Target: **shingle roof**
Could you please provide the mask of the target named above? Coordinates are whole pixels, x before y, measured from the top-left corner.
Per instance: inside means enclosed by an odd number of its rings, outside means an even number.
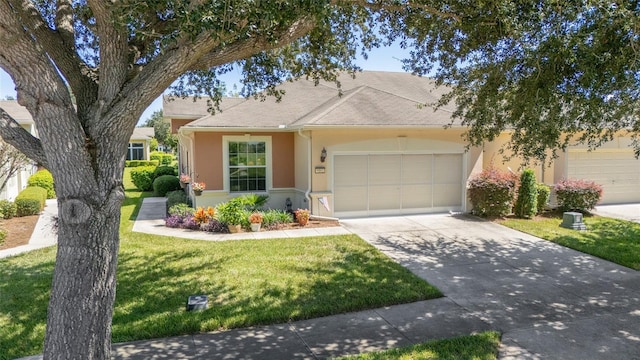
[[[271,98],[262,101],[251,98],[227,107],[222,112],[200,118],[184,126],[186,128],[254,128],[261,129],[280,128],[284,125],[288,128],[368,126],[410,127],[438,127],[451,123],[452,108],[443,108],[435,112],[431,108],[418,106],[427,103],[435,103],[446,88],[436,88],[432,79],[415,76],[408,73],[386,72],[367,72],[357,73],[355,80],[347,75],[340,76],[340,82],[343,93],[340,97],[335,83],[322,82],[316,86],[312,80],[301,79],[293,82],[285,82],[278,87],[286,92],[280,103]]]
[[[31,115],[26,108],[18,104],[17,100],[0,100],[0,107],[4,110],[14,119],[19,123],[23,124],[30,123],[34,123],[33,119]]]
[[[210,114],[208,110],[210,106],[207,97],[197,99],[193,97],[183,98],[166,95],[163,95],[163,116],[166,118],[190,118],[197,119],[206,116]],[[225,98],[221,101],[220,108],[224,110],[248,100],[244,98]]]
[[[153,127],[135,127],[134,130],[130,139],[135,140],[148,140],[155,136],[154,129]]]

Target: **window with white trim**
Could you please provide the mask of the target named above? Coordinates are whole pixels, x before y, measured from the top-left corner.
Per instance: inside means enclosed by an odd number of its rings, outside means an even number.
[[[129,143],[126,160],[144,160],[144,143]]]
[[[225,137],[225,157],[226,177],[225,182],[230,192],[259,192],[268,191],[270,172],[268,166],[269,158],[270,138],[262,137]]]

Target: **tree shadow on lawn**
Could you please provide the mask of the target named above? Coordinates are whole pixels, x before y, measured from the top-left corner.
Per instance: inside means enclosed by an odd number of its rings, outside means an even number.
[[[128,341],[285,322],[440,297],[442,293],[372,248],[366,246],[355,250],[351,247],[323,267],[302,260],[291,265],[277,265],[276,257],[264,259],[243,259],[242,255],[212,254],[208,262],[183,261],[189,257],[203,259],[202,248],[195,248],[175,253],[171,251],[153,254],[153,258],[142,259],[134,253],[121,253],[116,306],[113,323],[113,342]],[[185,308],[188,295],[209,295],[209,308],[203,311],[187,312]],[[265,261],[279,266],[275,272],[277,276],[260,276],[260,266],[254,264],[252,270],[243,269],[242,262]],[[234,273],[254,270],[255,276],[244,277],[243,283],[236,282]],[[247,244],[256,243],[261,240],[246,240]],[[302,241],[300,238],[283,241]],[[175,270],[175,263],[179,263],[179,270]],[[306,255],[300,254],[301,260]]]

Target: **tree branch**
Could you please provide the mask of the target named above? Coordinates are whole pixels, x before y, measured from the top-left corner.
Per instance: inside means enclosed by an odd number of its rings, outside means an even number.
[[[104,81],[99,81],[98,97],[99,101],[106,107],[112,103],[121,91],[124,84],[127,78],[128,66],[128,37],[126,24],[120,24],[113,13],[109,2],[98,0],[88,0],[87,2],[93,13],[97,27],[97,35],[99,39],[100,47],[100,54],[99,79],[109,79]]]
[[[8,114],[7,112],[0,108],[0,137],[7,143],[11,145],[20,151],[28,157],[42,166],[46,168],[48,167],[48,162],[40,140],[36,138],[27,131]]]
[[[409,9],[419,9],[441,18],[453,19],[457,22],[461,22],[462,18],[458,15],[454,13],[441,11],[434,7],[424,4],[420,4],[413,1],[407,1],[406,4],[400,4],[396,1],[384,2],[385,1],[376,2],[372,2],[365,0],[353,0],[349,1],[333,0],[332,4],[344,4],[344,3],[356,5],[376,11],[384,10],[391,11],[406,11]]]
[[[58,1],[58,7],[56,19],[57,32],[50,29],[32,2],[27,0],[8,0],[21,19],[23,24],[29,31],[36,41],[52,59],[72,88],[78,100],[79,112],[84,113],[83,105],[90,101],[83,101],[85,96],[89,99],[95,98],[97,90],[94,71],[76,54],[73,24],[73,17],[71,4],[65,0]]]

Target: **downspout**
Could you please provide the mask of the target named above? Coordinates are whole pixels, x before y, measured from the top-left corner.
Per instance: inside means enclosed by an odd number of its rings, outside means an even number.
[[[305,192],[305,197],[307,200],[309,205],[309,209],[310,213],[313,213],[312,204],[311,200],[310,195],[312,184],[312,178],[311,180],[312,173],[311,169],[312,165],[312,150],[311,137],[307,136],[302,133],[301,127],[298,131],[299,135],[307,140],[308,148],[308,180],[307,189]]]

